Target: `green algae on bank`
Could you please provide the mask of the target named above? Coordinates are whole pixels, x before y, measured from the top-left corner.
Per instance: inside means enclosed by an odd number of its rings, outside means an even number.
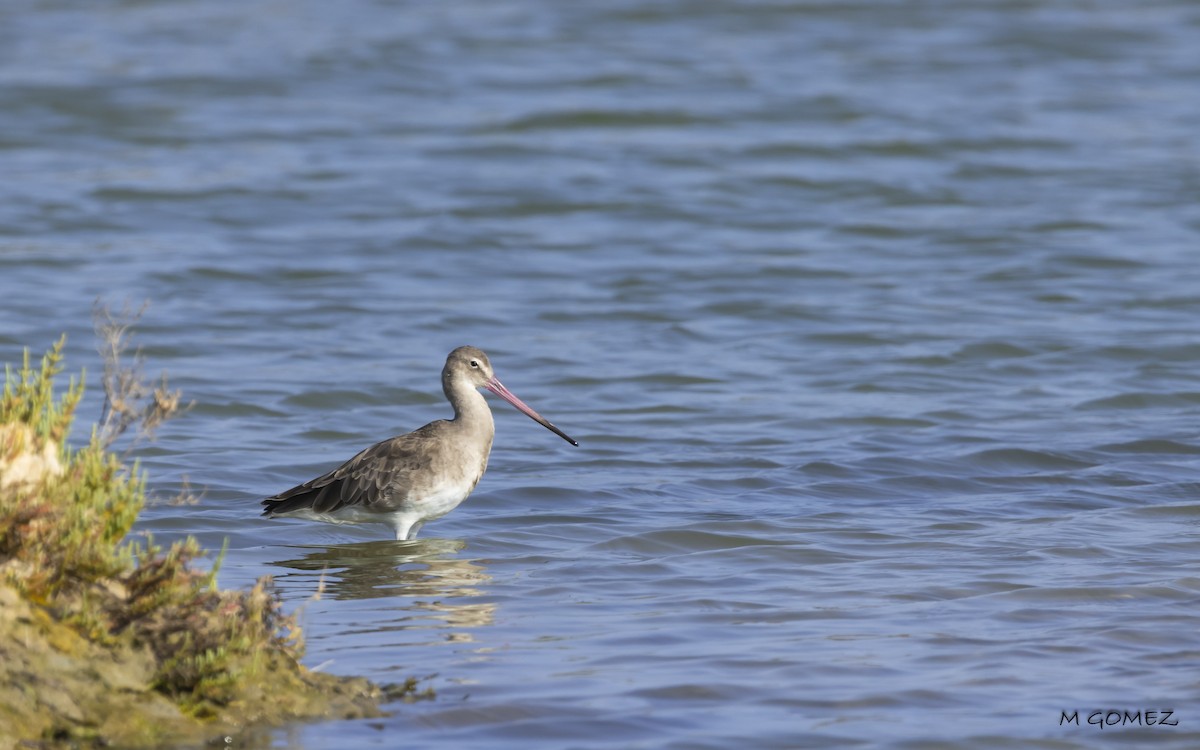
[[[149,541],[125,539],[145,502],[144,480],[137,466],[127,467],[95,428],[88,443],[75,449],[65,443],[82,391],[82,381],[72,381],[60,399],[54,393],[54,379],[62,372],[62,338],[43,356],[40,369],[32,368],[27,351],[21,370],[7,369],[0,404],[0,750],[13,746],[90,746],[155,747],[193,744],[291,720],[379,715],[383,691],[366,680],[311,672],[298,662],[304,647],[294,617],[284,614],[267,576],[247,591],[221,591],[213,574],[197,570],[193,564],[202,551],[191,537],[163,550]],[[387,695],[398,698],[412,689],[411,683]]]

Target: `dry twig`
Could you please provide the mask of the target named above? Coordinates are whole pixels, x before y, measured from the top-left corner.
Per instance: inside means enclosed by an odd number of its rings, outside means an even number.
[[[152,439],[156,428],[169,419],[186,411],[192,404],[180,406],[181,390],[170,391],[166,373],[154,384],[144,380],[144,356],[140,346],[134,350],[129,363],[125,361],[132,337],[130,330],[148,307],[146,302],[134,313],[128,303],[115,315],[109,307],[98,300],[93,309],[93,322],[104,364],[102,382],[105,398],[98,430],[102,445],[107,449],[134,424],[138,426],[136,440],[143,438]]]

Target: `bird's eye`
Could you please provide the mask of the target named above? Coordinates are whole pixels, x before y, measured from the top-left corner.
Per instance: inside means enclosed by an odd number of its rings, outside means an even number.
[[[479,363],[475,360],[471,360],[470,362],[470,366],[474,368],[478,368],[479,367]]]

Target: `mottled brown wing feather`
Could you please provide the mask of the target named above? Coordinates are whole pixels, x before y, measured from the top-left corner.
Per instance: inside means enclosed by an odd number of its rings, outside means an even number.
[[[405,475],[411,474],[426,465],[430,459],[429,453],[420,449],[433,425],[427,425],[417,431],[378,443],[362,451],[332,471],[262,501],[267,516],[306,509],[319,513],[330,513],[349,506],[360,506],[381,512],[392,510],[403,498],[392,498],[396,488],[403,488]]]

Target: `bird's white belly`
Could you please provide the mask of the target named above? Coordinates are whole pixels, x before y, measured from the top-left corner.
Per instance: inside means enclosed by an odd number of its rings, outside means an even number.
[[[437,486],[419,496],[406,499],[396,510],[386,511],[358,504],[343,506],[331,512],[317,512],[309,508],[295,510],[280,515],[293,518],[338,524],[383,523],[394,526],[393,518],[406,520],[410,523],[423,522],[439,518],[451,512],[469,495],[474,485],[447,482]]]
[[[416,496],[409,499],[402,503],[399,513],[412,516],[423,522],[439,518],[449,513],[465,500],[474,487],[476,483],[456,482],[442,482]]]

